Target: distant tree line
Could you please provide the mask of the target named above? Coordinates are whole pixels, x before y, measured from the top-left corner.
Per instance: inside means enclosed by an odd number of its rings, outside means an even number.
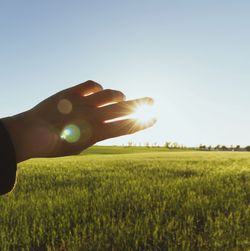
[[[157,148],[163,148],[163,147],[171,149],[191,149],[191,147],[186,147],[185,145],[177,143],[178,142],[172,142],[168,141],[166,142],[162,145],[157,142],[148,142],[138,143],[131,141],[129,141],[125,146],[123,143],[123,147],[140,147]],[[194,149],[193,147],[192,149]]]
[[[165,145],[161,145],[156,142],[151,143],[153,142],[136,143],[132,141],[130,141],[125,145],[122,146],[127,147],[146,147],[150,148],[160,147],[164,147],[170,149],[190,149],[194,150],[211,151],[236,151],[241,152],[246,151],[250,151],[250,145],[245,147],[243,147],[239,145],[233,145],[229,146],[221,145],[219,144],[215,146],[209,145],[201,144],[197,147],[188,147],[182,144],[180,144],[176,142],[167,141],[163,144]]]
[[[122,145],[125,147],[149,147],[147,148],[152,147],[162,147],[161,145],[156,142],[151,143],[151,142],[138,143],[132,142],[134,141],[130,141],[126,144],[128,145]]]
[[[240,152],[245,151],[250,151],[250,146],[242,147],[239,145],[233,146],[232,144],[231,146],[219,145],[214,146],[201,144],[198,148],[199,150],[210,151],[236,151]]]

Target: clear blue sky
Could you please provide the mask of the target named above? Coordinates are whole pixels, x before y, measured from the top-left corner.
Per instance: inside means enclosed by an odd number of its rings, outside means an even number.
[[[163,0],[87,1],[71,1],[55,0],[31,1],[26,0],[6,1],[0,3],[0,88],[1,93],[0,106],[0,117],[6,116],[20,112],[31,107],[48,96],[62,89],[89,79],[96,80],[108,88],[120,89],[130,98],[145,96],[155,97],[158,116],[158,124],[153,128],[137,134],[103,142],[103,144],[122,144],[132,140],[136,142],[153,142],[176,141],[185,145],[212,144],[237,144],[246,145],[250,144],[250,32],[250,1],[212,0],[188,0],[177,1]]]

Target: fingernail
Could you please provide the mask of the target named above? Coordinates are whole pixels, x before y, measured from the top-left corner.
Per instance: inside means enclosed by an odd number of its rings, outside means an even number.
[[[120,91],[119,92],[121,96],[124,100],[126,99],[126,95]]]
[[[154,103],[154,102],[153,98],[149,97],[145,97],[144,99],[148,104],[153,105]]]

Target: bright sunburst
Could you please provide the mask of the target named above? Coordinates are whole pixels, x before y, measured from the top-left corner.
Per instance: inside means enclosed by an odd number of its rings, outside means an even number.
[[[154,107],[152,103],[138,103],[134,108],[134,112],[131,117],[132,118],[136,120],[138,124],[142,126],[146,126],[150,124],[155,122],[156,120],[156,113]]]
[[[109,120],[106,120],[105,123],[111,123],[117,121],[125,120],[127,119],[135,121],[135,125],[134,123],[135,128],[140,127],[143,129],[151,126],[155,123],[157,119],[155,107],[153,105],[153,100],[151,99],[144,99],[146,100],[141,100],[129,108],[130,112],[130,114],[128,115]]]

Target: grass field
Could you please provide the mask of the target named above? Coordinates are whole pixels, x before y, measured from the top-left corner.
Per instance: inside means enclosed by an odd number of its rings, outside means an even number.
[[[22,163],[19,167],[18,181],[15,190],[10,194],[0,198],[0,251],[21,250],[114,250],[193,250],[250,250],[250,153],[208,152],[172,152],[161,149],[96,147],[83,154],[75,157],[52,159],[42,159],[32,160]]]

